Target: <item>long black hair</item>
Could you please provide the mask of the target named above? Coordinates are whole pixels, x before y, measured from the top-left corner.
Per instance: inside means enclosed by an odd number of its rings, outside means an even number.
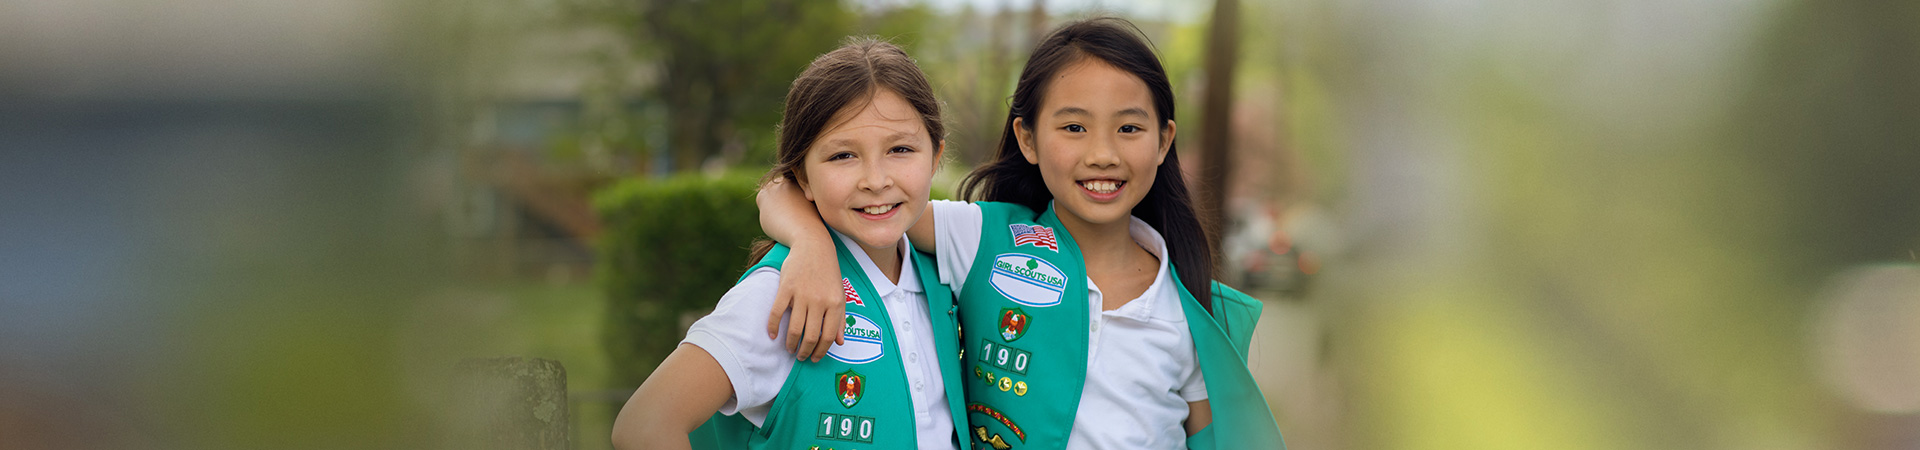
[[[970,201],[996,201],[1020,204],[1037,211],[1044,210],[1054,196],[1047,189],[1037,166],[1025,160],[1015,134],[1015,119],[1022,118],[1028,132],[1032,132],[1048,83],[1062,70],[1086,58],[1095,58],[1140,78],[1148,88],[1163,136],[1175,116],[1175,108],[1171,86],[1165,71],[1143,33],[1129,21],[1117,18],[1095,18],[1064,25],[1039,42],[1023,69],[1014,92],[994,161],[971,172],[963,181],[960,193]],[[1211,284],[1213,269],[1213,252],[1186,185],[1175,145],[1169,143],[1166,157],[1157,169],[1155,181],[1142,201],[1130,212],[1157,230],[1167,243],[1169,263],[1177,270],[1181,283],[1211,315]]]

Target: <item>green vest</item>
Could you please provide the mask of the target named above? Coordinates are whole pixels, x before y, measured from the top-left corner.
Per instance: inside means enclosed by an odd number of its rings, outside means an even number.
[[[1052,207],[1040,214],[1016,203],[976,202],[983,212],[981,243],[959,301],[969,383],[965,383],[969,428],[965,432],[976,450],[1006,450],[1012,448],[1056,449],[1065,448],[1087,373],[1089,310],[1085,264],[1077,245],[1060,223]],[[1246,349],[1262,306],[1258,301],[1215,281],[1212,303],[1215,314],[1209,315],[1184,287],[1176,283],[1207,389],[1214,422],[1186,441],[1191,449],[1284,449],[1284,445],[1270,410],[1246,366]]]
[[[837,346],[818,362],[796,361],[761,427],[756,427],[739,415],[715,415],[688,436],[695,449],[733,450],[738,449],[908,449],[917,447],[915,417],[905,372],[889,315],[861,266],[839,239],[834,239],[844,286],[853,293],[845,303],[848,326],[843,335],[847,345]],[[912,251],[916,271],[929,302],[930,322],[939,367],[956,431],[965,429],[964,400],[958,359],[956,310],[950,289],[939,283],[934,258]],[[776,245],[761,261],[747,270],[748,275],[762,267],[780,268],[789,251],[785,245]]]

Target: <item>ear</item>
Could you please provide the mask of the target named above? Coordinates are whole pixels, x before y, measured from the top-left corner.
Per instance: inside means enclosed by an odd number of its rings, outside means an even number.
[[[815,201],[814,197],[811,192],[809,183],[803,166],[801,169],[793,172],[797,187],[799,187],[805,199],[811,202]]]
[[[947,141],[943,139],[935,143],[934,150],[933,167],[934,173],[938,173],[939,169],[942,165],[944,153],[944,149],[946,148]]]
[[[1165,158],[1169,154],[1171,146],[1175,141],[1176,126],[1173,120],[1167,120],[1161,134],[1161,140],[1155,164],[1156,166],[1164,162]]]
[[[1024,119],[1017,117],[1013,119],[1013,129],[1017,143],[1024,158],[1031,164],[1038,165],[1038,157],[1033,145],[1033,132],[1029,127],[1025,126]]]

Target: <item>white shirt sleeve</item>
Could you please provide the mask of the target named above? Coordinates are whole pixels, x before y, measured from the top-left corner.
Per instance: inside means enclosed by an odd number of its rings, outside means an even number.
[[[1180,398],[1185,401],[1190,403],[1205,400],[1209,398],[1206,390],[1206,386],[1203,374],[1197,363],[1197,358],[1196,356],[1190,372],[1182,384],[1179,391]]]
[[[983,213],[980,206],[969,202],[936,200],[930,202],[930,210],[934,215],[939,281],[949,286],[956,296],[960,294],[980,246],[983,221]]]
[[[733,396],[717,412],[728,415],[740,414],[756,426],[763,424],[773,400],[783,386],[795,362],[780,340],[768,338],[764,333],[766,321],[778,287],[779,272],[771,268],[759,268],[725,293],[713,312],[695,322],[682,342],[694,344],[707,352],[721,365],[733,388]],[[782,319],[778,336],[784,337],[787,321]]]

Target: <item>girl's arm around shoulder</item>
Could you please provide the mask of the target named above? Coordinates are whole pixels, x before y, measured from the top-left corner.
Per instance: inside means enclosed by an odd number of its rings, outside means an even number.
[[[768,313],[766,329],[769,338],[776,338],[782,316],[788,316],[786,347],[797,359],[818,361],[832,344],[845,342],[841,336],[844,326],[844,297],[833,239],[814,206],[797,187],[783,179],[774,179],[763,186],[756,196],[761,226],[768,237],[790,248],[772,307]]]
[[[724,405],[732,395],[732,385],[726,373],[716,359],[703,349],[693,344],[681,344],[653,372],[622,408],[615,421],[611,443],[620,450],[655,449],[690,449],[689,435]]]

